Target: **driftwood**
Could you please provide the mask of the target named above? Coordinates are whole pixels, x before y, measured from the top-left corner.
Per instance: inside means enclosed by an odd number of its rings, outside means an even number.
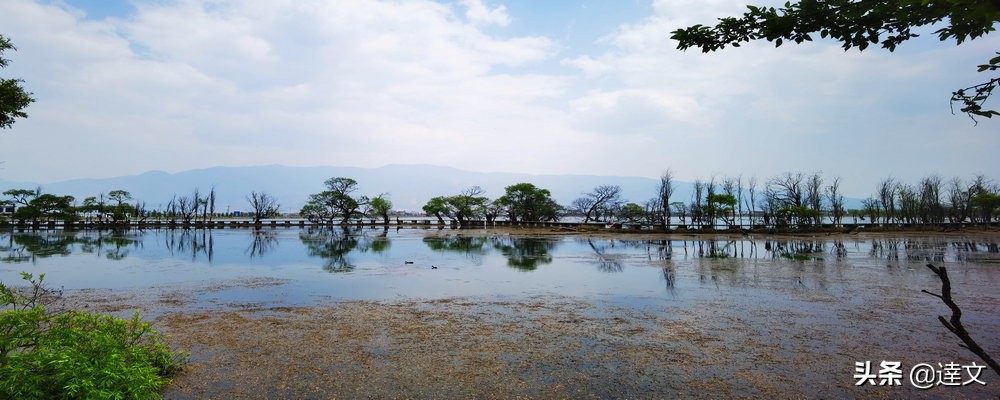
[[[939,295],[923,289],[922,292],[932,295],[942,300],[952,311],[951,319],[947,319],[943,316],[938,316],[939,321],[950,331],[963,341],[960,346],[969,350],[978,356],[995,372],[1000,376],[1000,365],[987,354],[972,338],[964,327],[961,321],[962,312],[958,305],[954,302],[951,296],[951,284],[945,267],[937,267],[932,264],[926,264],[942,281],[942,293]]]

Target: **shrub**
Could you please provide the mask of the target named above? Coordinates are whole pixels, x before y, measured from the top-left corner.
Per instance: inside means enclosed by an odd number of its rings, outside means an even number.
[[[142,320],[138,311],[129,319],[74,310],[58,313],[49,311],[43,304],[56,294],[43,286],[44,274],[34,281],[32,274],[22,273],[22,277],[32,285],[26,290],[17,290],[0,283],[0,301],[4,309],[0,313],[0,397],[26,399],[68,398],[73,399],[142,399],[159,398],[159,390],[170,382],[169,376],[183,369],[188,355],[172,351],[152,325]]]

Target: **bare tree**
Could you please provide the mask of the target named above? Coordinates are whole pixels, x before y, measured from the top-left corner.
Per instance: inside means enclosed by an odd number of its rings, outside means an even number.
[[[920,218],[923,223],[931,223],[942,222],[944,219],[944,209],[941,202],[941,193],[942,179],[936,175],[923,178],[920,182]]]
[[[692,224],[701,224],[703,217],[703,202],[702,204],[703,196],[703,192],[705,185],[700,179],[696,179],[694,183],[694,189],[693,198],[691,203],[690,210],[692,217]]]
[[[800,207],[804,206],[804,196],[803,181],[804,177],[801,172],[795,173],[786,172],[784,175],[773,178],[768,182],[768,186],[772,187],[772,192],[775,200],[783,207]]]
[[[913,223],[916,219],[919,213],[919,196],[912,186],[907,184],[899,183],[897,187],[898,202],[899,208],[899,219],[906,223]]]
[[[687,219],[688,207],[684,202],[678,201],[679,202],[674,202],[669,205],[675,213],[679,216],[681,224],[686,224],[687,222],[686,217]]]
[[[190,223],[197,215],[199,208],[199,203],[198,190],[196,189],[192,197],[184,197],[186,196],[176,197],[176,202],[175,215],[180,216],[185,223]]]
[[[146,209],[147,205],[145,201],[137,201],[134,205],[135,213],[139,223],[144,223],[150,216],[150,212]]]
[[[671,212],[670,199],[674,192],[674,174],[672,170],[668,168],[660,175],[660,183],[658,189],[658,204],[662,211],[662,229],[666,231],[669,227],[671,218],[672,217]]]
[[[255,224],[259,224],[262,219],[272,217],[278,214],[280,206],[275,197],[264,192],[259,192],[253,191],[246,198],[251,207]]]
[[[831,211],[833,219],[833,223],[836,225],[840,225],[843,217],[845,215],[844,202],[844,197],[840,192],[840,185],[841,177],[834,177],[829,185],[826,189],[826,193],[831,207]]]
[[[722,188],[724,193],[731,196],[736,199],[737,207],[732,208],[732,221],[735,223],[737,220],[737,210],[739,206],[739,190],[738,186],[739,184],[735,178],[729,177],[725,177],[722,181]]]
[[[820,225],[822,220],[822,199],[823,195],[822,186],[823,181],[821,172],[817,172],[810,176],[806,183],[806,203],[812,211],[813,221],[814,225]]]
[[[896,215],[896,199],[898,184],[891,176],[879,183],[878,195],[881,203],[881,208],[883,212],[883,219],[885,223],[889,223],[891,219],[895,219]]]
[[[215,187],[213,185],[208,196],[208,203],[210,219],[212,216],[213,218],[215,213],[216,195]]]
[[[749,198],[749,202],[748,213],[750,217],[750,222],[752,226],[754,223],[754,214],[756,211],[756,200],[757,180],[756,176],[751,176],[747,181],[747,187]]]
[[[572,211],[586,216],[587,212],[593,207],[594,202],[592,198],[586,196],[582,196],[572,201],[569,208]],[[589,218],[585,217],[585,221],[589,220]]]
[[[869,197],[868,199],[863,200],[863,209],[864,213],[868,215],[870,223],[874,224],[877,223],[881,210],[879,201],[873,197]]]
[[[743,192],[744,192],[742,175],[738,175],[736,179],[736,186],[737,208],[737,214],[740,218],[739,220],[739,224],[742,225],[743,207]]]
[[[620,195],[621,191],[621,187],[616,185],[601,185],[594,188],[590,193],[583,195],[591,201],[590,207],[584,212],[585,216],[585,222],[592,220],[599,221],[602,215],[606,215],[619,207],[622,202]]]

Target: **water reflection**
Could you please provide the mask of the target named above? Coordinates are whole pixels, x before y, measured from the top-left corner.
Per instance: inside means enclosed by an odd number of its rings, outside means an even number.
[[[358,261],[370,261],[361,254],[396,254],[393,258],[411,260],[427,251],[463,254],[466,259],[463,263],[483,266],[496,257],[511,268],[522,271],[533,271],[563,256],[586,260],[602,273],[621,274],[630,266],[644,259],[644,266],[663,268],[663,278],[668,288],[672,286],[676,276],[675,263],[697,260],[705,266],[697,271],[702,282],[727,281],[743,264],[737,260],[751,259],[792,261],[817,268],[850,260],[867,259],[885,261],[889,267],[910,263],[981,262],[1000,263],[1000,244],[988,236],[961,237],[940,235],[815,238],[694,237],[686,240],[670,239],[646,240],[573,237],[521,237],[514,235],[445,235],[435,232],[390,230],[384,226],[376,229],[338,226],[296,229],[217,230],[193,229],[110,231],[91,230],[77,231],[0,232],[0,263],[24,263],[57,256],[69,256],[75,252],[95,254],[110,260],[121,260],[140,253],[155,257],[167,257],[212,263],[218,257],[226,263],[276,264],[295,256],[320,259],[324,270],[331,272],[354,272]],[[396,250],[392,241],[408,239],[421,243],[424,251],[405,244]],[[289,237],[298,239],[301,244],[289,245]]]
[[[9,233],[0,235],[0,251],[3,255],[0,262],[12,263],[35,262],[40,259],[56,256],[67,256],[76,251],[84,253],[101,255],[111,260],[120,260],[126,258],[132,249],[141,247],[141,232],[133,233],[126,231],[99,231],[77,232],[49,231],[50,232]]]
[[[437,252],[453,252],[463,254],[475,265],[482,265],[483,260],[483,256],[489,253],[489,246],[493,239],[492,237],[480,236],[429,236],[422,239],[423,243],[431,250]]]
[[[596,256],[598,270],[611,273],[622,272],[624,268],[623,261],[623,256],[620,254],[609,253],[609,249],[614,248],[615,244],[615,240],[603,240],[597,243],[591,237],[584,240],[588,246],[592,249]]]
[[[771,253],[773,257],[780,258],[803,261],[812,260],[820,260],[824,258],[826,242],[817,240],[798,240],[776,241],[766,240],[764,246],[765,250]]]
[[[305,246],[309,256],[322,258],[324,262],[323,269],[329,272],[352,272],[356,267],[348,256],[358,245],[359,241],[350,231],[349,227],[330,227],[310,227],[300,232],[299,238]]]
[[[495,249],[499,250],[502,255],[507,258],[507,265],[513,268],[523,271],[532,271],[542,264],[548,264],[552,262],[553,258],[551,253],[557,246],[558,242],[556,239],[503,236],[492,238]]]
[[[378,233],[373,236],[365,235],[362,244],[361,251],[371,251],[375,253],[382,253],[388,251],[391,247],[391,241],[388,237],[389,231],[387,225]]]
[[[213,260],[214,256],[214,238],[211,230],[207,229],[172,229],[166,231],[162,242],[172,255],[181,255],[190,256],[191,261],[196,261],[200,258],[205,258],[210,264]]]
[[[253,239],[251,243],[244,253],[249,255],[250,258],[261,257],[275,249],[278,245],[277,232],[273,230],[254,229],[252,232]]]

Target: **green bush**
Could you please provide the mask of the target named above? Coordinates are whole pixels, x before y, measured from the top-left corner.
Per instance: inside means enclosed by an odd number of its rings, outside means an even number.
[[[187,354],[173,352],[149,323],[142,321],[138,311],[129,319],[72,310],[59,313],[50,312],[41,304],[54,295],[42,285],[44,274],[36,281],[31,274],[22,273],[22,277],[32,285],[27,291],[20,291],[0,284],[0,303],[4,304],[0,316],[0,398],[35,399],[61,398],[78,399],[142,399],[159,398],[159,390],[170,382],[169,376],[183,368],[187,359]]]

